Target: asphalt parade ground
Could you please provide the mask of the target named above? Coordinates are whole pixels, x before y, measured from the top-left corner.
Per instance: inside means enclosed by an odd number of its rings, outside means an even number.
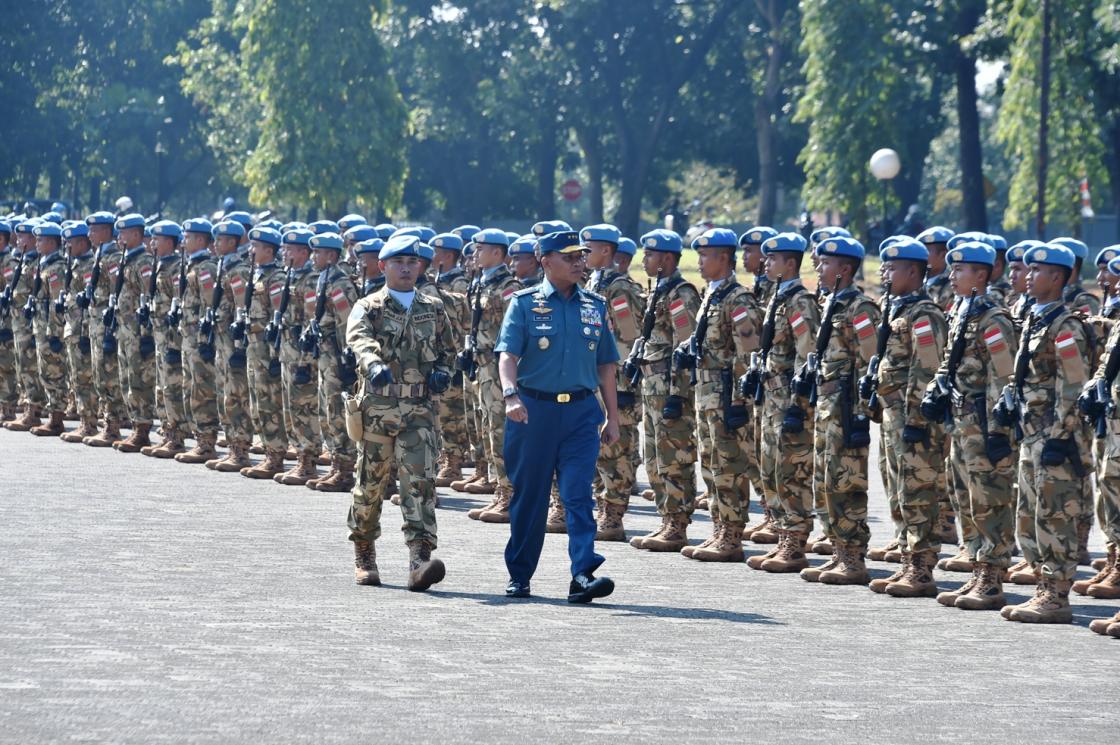
[[[1090,633],[1088,622],[1115,613],[1117,603],[1075,597],[1073,626],[1033,626],[1003,621],[997,613],[946,609],[930,599],[898,600],[857,587],[812,586],[793,575],[769,575],[738,564],[703,564],[672,554],[650,554],[621,543],[599,544],[617,592],[592,606],[567,605],[566,536],[549,535],[531,601],[507,601],[502,553],[509,526],[471,522],[464,513],[483,499],[441,490],[439,557],[447,564],[447,579],[427,594],[409,593],[399,508],[386,504],[377,555],[384,586],[356,587],[345,521],[350,498],[212,472],[206,469],[0,430],[0,742],[288,743],[774,742],[778,743],[1025,742],[1115,743],[1119,723],[1120,641]],[[882,486],[874,472],[871,499],[873,545],[884,543],[891,531]],[[625,524],[631,536],[657,525],[654,505],[635,496]],[[706,513],[699,513],[689,535],[698,543],[711,529]],[[962,583],[966,575],[937,573],[945,588]],[[872,576],[887,576],[895,565],[872,563]],[[1022,602],[1031,588],[1011,587],[1010,601]],[[1091,552],[1102,556],[1102,536],[1094,530]]]

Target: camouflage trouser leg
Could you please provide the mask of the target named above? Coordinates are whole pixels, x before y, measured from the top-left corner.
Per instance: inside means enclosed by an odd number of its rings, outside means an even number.
[[[1103,445],[1097,463],[1097,484],[1098,490],[1096,510],[1097,519],[1107,541],[1114,544],[1120,544],[1120,430],[1117,420],[1113,419],[1110,422],[1110,432]]]
[[[715,483],[714,474],[710,466],[711,455],[716,443],[712,441],[710,432],[704,421],[704,414],[695,409],[695,399],[692,399],[697,423],[697,428],[694,435],[696,444],[701,480],[704,485],[705,494],[709,501],[716,498],[717,485]]]
[[[298,451],[314,452],[317,456],[323,448],[322,430],[319,415],[318,378],[317,367],[313,360],[283,364],[283,378],[285,387],[286,427],[290,445]],[[295,382],[294,374],[299,364],[309,364],[309,381],[301,385]]]
[[[442,439],[442,450],[457,461],[461,461],[465,457],[470,446],[468,436],[464,399],[459,388],[452,388],[438,398],[438,431]]]
[[[892,517],[895,521],[896,533],[902,548],[912,553],[940,550],[941,543],[936,534],[938,515],[937,486],[943,463],[941,442],[932,440],[927,443],[904,443],[901,436],[906,418],[899,412],[888,409],[883,412],[881,448],[885,454],[886,468],[889,479],[888,496],[892,503]],[[893,511],[897,507],[897,516]]]
[[[103,327],[99,320],[94,320],[95,313],[89,316],[89,333],[91,345],[91,358],[94,384],[98,401],[99,412],[104,417],[119,421],[127,418],[127,410],[120,384],[118,357],[116,353],[106,354],[102,345]]]
[[[251,412],[255,430],[260,437],[264,448],[272,450],[287,450],[288,436],[285,428],[283,402],[283,393],[284,385],[282,377],[272,377],[269,373],[269,365],[271,358],[267,344],[252,344],[250,349],[247,360],[250,389],[254,394],[250,400],[252,407]]]
[[[711,493],[710,513],[713,519],[725,525],[744,526],[748,520],[750,480],[748,475],[751,443],[748,434],[753,425],[749,421],[737,430],[729,430],[725,427],[722,409],[708,409],[701,413],[700,431],[708,433],[705,440],[713,446],[710,452],[705,453],[705,458],[713,475],[714,489]]]
[[[36,348],[39,380],[46,395],[48,409],[62,411],[67,408],[67,370],[65,362],[65,350],[61,340],[55,337],[55,342],[59,347],[57,351],[50,348],[48,337],[41,335],[36,341]]]
[[[157,361],[159,384],[162,394],[161,419],[164,436],[170,436],[177,433],[181,437],[187,437],[190,432],[186,411],[185,392],[185,380],[182,362],[169,362],[166,358],[164,349],[158,349],[157,354]]]
[[[183,353],[184,391],[185,414],[191,430],[194,434],[215,435],[219,427],[217,380],[216,368],[213,362],[206,362],[198,355],[197,347],[193,345],[184,345]]]
[[[319,359],[319,419],[324,442],[331,455],[352,464],[358,455],[356,445],[349,437],[345,428],[345,414],[342,396],[342,385],[338,375],[337,361],[332,354],[323,354]]]
[[[868,448],[844,448],[843,443],[843,427],[839,401],[819,402],[816,414],[814,438],[814,472],[813,479],[816,496],[822,501],[824,509],[821,514],[824,531],[835,544],[861,550],[867,547],[870,536],[867,520]]]
[[[68,368],[70,373],[70,387],[73,392],[76,408],[79,415],[83,420],[92,420],[98,417],[98,401],[94,378],[94,373],[91,353],[82,353],[78,345],[78,338],[74,337],[66,341],[66,349],[69,362]]]
[[[763,500],[763,489],[762,485],[758,437],[758,421],[761,416],[761,408],[754,405],[752,400],[748,399],[746,404],[749,420],[738,431],[745,449],[746,461],[745,471],[748,483],[753,489],[760,502]],[[749,501],[749,494],[744,493],[745,498]]]
[[[398,463],[401,507],[404,520],[402,527],[406,541],[423,540],[433,548],[437,545],[434,478],[437,453],[434,409],[429,405],[413,405],[389,398],[366,396],[362,402],[364,436],[359,452],[356,484],[352,492],[353,501],[348,518],[351,540],[375,540],[381,536],[380,520],[384,494],[391,479],[390,466]]]
[[[253,435],[253,426],[251,414],[248,377],[246,368],[232,368],[228,362],[235,348],[232,339],[226,335],[222,335],[217,338],[215,364],[218,377],[222,382],[222,405],[219,409],[223,428],[228,441],[251,442]]]
[[[661,415],[666,399],[665,395],[643,393],[643,403],[651,414],[653,434],[652,440],[657,473],[663,487],[655,492],[656,503],[660,515],[684,514],[691,515],[694,510],[696,494],[695,465],[696,454],[694,405],[689,398],[684,399],[682,416],[674,420],[667,420]]]
[[[1074,579],[1077,566],[1077,545],[1076,524],[1080,511],[1080,480],[1069,462],[1056,466],[1042,465],[1041,456],[1046,437],[1037,435],[1021,442],[1018,477],[1019,489],[1017,516],[1017,531],[1024,558],[1045,575],[1061,582]]]
[[[895,474],[897,467],[897,453],[888,454],[889,444],[886,424],[880,427],[878,466],[888,503],[888,510],[891,517],[894,530],[893,537],[902,542],[905,530],[903,518],[900,508]]]
[[[477,384],[464,377],[461,392],[464,406],[466,427],[469,444],[469,457],[476,463],[482,462],[486,454],[485,439],[482,434],[481,413],[477,388]]]
[[[1012,486],[1017,455],[1013,453],[994,468],[987,457],[983,435],[978,425],[962,419],[952,434],[950,460],[958,503],[958,517],[963,516],[962,533],[967,525],[969,538],[964,542],[970,557],[975,561],[1001,567],[1009,567],[1014,539],[1014,522]]]
[[[813,421],[807,418],[802,433],[783,433],[780,428],[785,415],[786,405],[774,406],[765,403],[761,420],[761,430],[764,440],[762,448],[764,483],[774,496],[767,500],[779,528],[807,536],[811,532],[814,519],[813,474]]]
[[[602,496],[606,503],[624,506],[628,505],[632,489],[636,481],[636,468],[634,464],[633,454],[638,447],[637,406],[619,407],[619,440],[611,445],[601,445],[596,467],[598,476],[602,483]]]
[[[505,404],[501,392],[501,387],[496,363],[485,365],[480,364],[477,380],[478,393],[483,416],[483,431],[487,444],[486,455],[493,479],[501,487],[511,494],[513,488],[507,472],[503,454],[503,446],[505,426]]]
[[[13,317],[12,321],[15,345],[15,358],[18,386],[22,403],[44,408],[47,404],[47,397],[39,377],[38,362],[35,339],[24,323],[22,318]]]
[[[15,406],[19,400],[19,390],[17,384],[17,373],[14,339],[6,342],[0,342],[0,403]]]
[[[122,324],[117,333],[118,347],[118,357],[120,380],[130,418],[134,424],[151,424],[155,417],[155,392],[156,364],[154,358],[143,359],[139,347],[139,337],[130,326]]]
[[[655,494],[663,494],[665,487],[663,480],[658,472],[657,461],[654,417],[660,415],[660,410],[654,412],[650,404],[643,398],[641,423],[642,429],[642,459],[645,465],[648,480],[651,488]]]

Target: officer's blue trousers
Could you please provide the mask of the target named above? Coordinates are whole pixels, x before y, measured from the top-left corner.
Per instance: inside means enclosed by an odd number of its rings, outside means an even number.
[[[599,428],[605,418],[596,398],[590,395],[579,402],[558,403],[521,396],[528,414],[528,423],[519,423],[506,419],[503,454],[514,492],[510,508],[510,538],[504,553],[510,579],[527,583],[535,572],[543,545],[549,500],[554,473],[566,512],[568,546],[572,575],[595,571],[605,560],[593,550],[596,530],[592,485],[599,448]]]

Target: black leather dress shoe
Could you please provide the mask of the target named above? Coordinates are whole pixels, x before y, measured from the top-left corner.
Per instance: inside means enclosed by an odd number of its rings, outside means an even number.
[[[591,573],[582,573],[575,576],[570,583],[568,599],[568,603],[589,603],[594,599],[608,596],[614,591],[614,582],[608,577],[596,578]]]
[[[531,594],[530,589],[530,584],[527,582],[522,582],[511,580],[507,585],[505,593],[508,598],[529,598]]]

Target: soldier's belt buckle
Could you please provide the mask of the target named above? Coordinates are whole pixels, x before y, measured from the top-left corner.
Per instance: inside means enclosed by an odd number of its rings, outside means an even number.
[[[571,395],[568,393],[558,393],[555,400],[559,403],[568,403],[571,399]]]

